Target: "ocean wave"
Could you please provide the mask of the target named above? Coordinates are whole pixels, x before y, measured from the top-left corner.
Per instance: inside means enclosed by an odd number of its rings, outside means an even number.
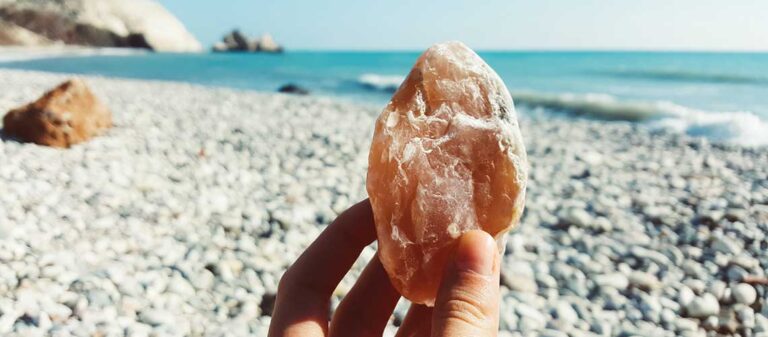
[[[768,122],[751,112],[742,111],[730,112],[711,112],[692,109],[684,109],[680,115],[664,117],[652,122],[652,126],[675,130],[693,136],[704,137],[716,142],[720,142],[751,146],[763,146],[768,145]]]
[[[626,121],[642,123],[654,128],[661,128],[675,131],[698,137],[705,137],[713,141],[750,146],[768,145],[768,122],[751,112],[743,111],[722,112],[701,110],[665,101],[651,101],[625,100],[610,95],[593,93],[583,94],[564,93],[555,94],[527,91],[511,92],[515,104],[535,108],[542,108],[556,112],[564,112],[574,116],[613,121]],[[366,74],[358,77],[357,84],[371,90],[392,93],[398,89],[405,77],[394,75]]]
[[[399,75],[385,75],[368,73],[362,75],[357,79],[357,83],[365,88],[377,91],[389,92],[392,93],[396,91],[405,78]]]
[[[586,94],[580,95],[568,93],[564,94],[551,94],[531,92],[512,92],[515,103],[535,107],[540,107],[558,111],[563,111],[576,115],[608,120],[643,121],[664,113],[669,107],[665,102],[635,102],[621,101],[612,96],[603,94]]]
[[[707,82],[725,84],[740,84],[763,85],[768,85],[768,78],[764,77],[738,74],[724,74],[688,71],[666,70],[647,70],[633,71],[621,71],[603,72],[607,75],[624,78],[631,78],[672,81],[693,82]]]
[[[552,94],[529,92],[513,92],[512,96],[515,102],[519,105],[556,111],[584,117],[607,120],[621,120],[635,122],[642,122],[654,128],[663,128],[685,133],[692,136],[703,136],[714,141],[751,146],[768,145],[768,122],[751,112],[743,111],[726,112],[706,111],[696,109],[665,101],[650,101],[652,102],[622,100],[612,96],[603,94]]]

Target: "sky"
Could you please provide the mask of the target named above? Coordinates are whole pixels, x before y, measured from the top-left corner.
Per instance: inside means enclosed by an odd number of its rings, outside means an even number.
[[[257,36],[268,31],[280,43],[293,50],[420,50],[436,42],[459,39],[475,49],[492,50],[586,49],[592,50],[768,50],[768,0],[464,0],[268,0],[159,0],[186,25],[204,45],[210,46],[232,28],[239,28],[246,33]]]

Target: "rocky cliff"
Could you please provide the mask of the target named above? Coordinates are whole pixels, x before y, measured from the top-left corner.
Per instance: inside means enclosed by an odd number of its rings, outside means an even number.
[[[153,0],[0,0],[0,45],[28,45],[35,46],[59,43],[100,47],[129,47],[171,52],[187,52],[200,51],[202,47],[192,34],[187,31],[183,24],[161,5]]]

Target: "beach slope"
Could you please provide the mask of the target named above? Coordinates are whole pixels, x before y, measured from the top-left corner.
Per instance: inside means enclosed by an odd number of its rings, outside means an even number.
[[[185,84],[96,78],[85,78],[94,91],[113,111],[115,127],[104,135],[65,151],[5,140],[0,145],[0,334],[24,333],[155,334],[159,336],[265,335],[277,283],[284,270],[338,213],[364,197],[368,147],[378,109],[316,97],[303,97],[200,87]],[[706,331],[768,331],[768,290],[752,281],[765,280],[768,263],[768,149],[719,145],[677,134],[653,131],[627,123],[536,117],[519,112],[531,166],[526,209],[520,228],[510,235],[503,264],[502,336],[518,336],[555,330],[581,336],[646,336],[701,335]],[[0,70],[0,112],[4,112],[34,99],[67,77],[46,73]],[[374,248],[370,246],[336,292],[333,305],[346,293]],[[400,304],[392,325],[402,320],[406,306]]]

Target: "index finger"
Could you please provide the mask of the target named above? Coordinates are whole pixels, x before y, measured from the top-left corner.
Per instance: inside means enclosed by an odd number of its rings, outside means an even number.
[[[340,215],[304,252],[284,274],[279,285],[274,313],[269,331],[269,337],[319,337],[327,335],[330,298],[331,294],[365,247],[376,238],[372,210],[368,198],[351,207]]]

